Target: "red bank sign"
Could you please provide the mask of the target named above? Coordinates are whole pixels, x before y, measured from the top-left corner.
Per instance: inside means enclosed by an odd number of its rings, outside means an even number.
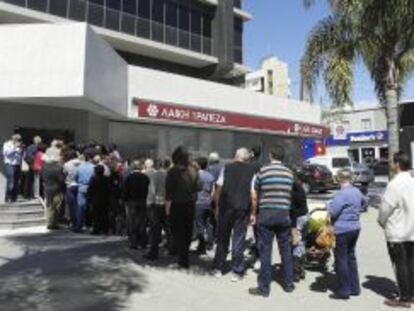
[[[213,127],[229,127],[243,129],[259,130],[276,132],[288,134],[304,135],[311,136],[326,136],[329,130],[323,126],[281,119],[261,117],[229,112],[217,111],[179,105],[169,104],[137,99],[136,103],[138,107],[138,118],[143,119],[166,121],[173,121],[183,123],[188,123],[196,125],[210,125]]]

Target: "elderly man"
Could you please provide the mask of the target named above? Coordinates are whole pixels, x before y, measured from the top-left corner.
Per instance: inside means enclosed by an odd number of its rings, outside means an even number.
[[[5,201],[8,203],[14,202],[17,200],[18,190],[18,185],[21,168],[23,154],[22,141],[20,134],[16,134],[11,137],[11,139],[4,143],[3,148],[3,154],[5,167],[6,181],[6,190]]]
[[[216,270],[215,277],[220,277],[224,272],[231,234],[233,231],[232,244],[232,270],[233,272],[232,281],[235,282],[241,279],[245,270],[243,254],[246,246],[245,241],[251,206],[250,188],[254,173],[254,168],[249,164],[250,156],[249,149],[241,148],[236,152],[234,161],[226,165],[221,172],[217,181],[216,198],[218,221],[218,226],[217,247],[214,262],[214,266]]]
[[[392,166],[395,176],[388,185],[384,194],[382,203],[379,210],[378,222],[385,232],[389,254],[394,267],[399,290],[399,298],[386,300],[384,303],[391,307],[395,307],[410,308],[410,304],[414,302],[414,203],[414,180],[408,171],[410,168],[410,159],[408,155],[402,152],[394,153]]]

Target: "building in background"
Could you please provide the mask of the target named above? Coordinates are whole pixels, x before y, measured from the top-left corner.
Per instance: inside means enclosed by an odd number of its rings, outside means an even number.
[[[325,125],[330,126],[331,134],[326,141],[327,154],[338,155],[349,155],[355,162],[368,162],[374,160],[388,159],[388,136],[385,111],[383,107],[366,108],[362,109],[347,107],[343,109],[333,108],[323,111],[322,116],[322,121]]]
[[[0,58],[7,61],[0,62],[0,142],[4,142],[14,133],[21,133],[26,143],[39,134],[47,141],[56,137],[77,143],[96,141],[105,144],[116,143],[124,158],[145,157],[159,158],[169,155],[179,145],[185,145],[194,156],[205,155],[216,150],[223,159],[231,159],[238,147],[260,147],[264,158],[272,146],[279,145],[285,148],[290,164],[301,161],[301,146],[305,138],[324,139],[328,129],[320,124],[320,106],[284,98],[277,98],[230,85],[244,73],[241,50],[243,21],[251,16],[242,10],[238,1],[213,0],[179,0],[175,1],[143,0],[81,0],[0,0]],[[4,199],[4,167],[0,158],[0,200]]]
[[[400,103],[400,149],[410,155],[412,163],[411,164],[411,168],[414,169],[414,98],[409,100],[405,100]]]
[[[288,64],[281,61],[275,57],[270,57],[263,60],[260,65],[260,69],[256,71],[247,74],[245,78],[245,88],[249,90],[263,93],[272,96],[286,98],[290,97],[290,82],[288,70]]]

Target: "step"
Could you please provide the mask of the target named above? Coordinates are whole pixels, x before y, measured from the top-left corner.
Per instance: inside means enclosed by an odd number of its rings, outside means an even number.
[[[2,220],[23,220],[33,218],[44,217],[44,211],[45,210],[36,208],[36,209],[15,210],[0,210],[0,222],[2,222]]]
[[[23,228],[39,226],[46,225],[46,220],[43,218],[33,218],[29,219],[16,221],[11,221],[1,220],[0,223],[0,229],[10,229]]]
[[[39,201],[34,201],[30,202],[25,202],[24,204],[20,203],[8,203],[0,204],[0,211],[11,210],[24,210],[39,209],[43,209],[43,206],[41,202]]]

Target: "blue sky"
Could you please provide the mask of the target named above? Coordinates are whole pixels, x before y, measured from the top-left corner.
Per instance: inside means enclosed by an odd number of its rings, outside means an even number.
[[[328,15],[329,11],[325,0],[317,0],[317,5],[309,9],[304,8],[301,0],[243,0],[243,8],[254,16],[254,19],[245,24],[244,41],[244,62],[250,69],[256,69],[264,56],[274,55],[289,64],[289,73],[291,80],[291,90],[293,98],[299,98],[299,85],[300,80],[299,69],[300,59],[304,50],[307,36],[312,28],[319,20]],[[359,106],[372,105],[377,101],[373,90],[373,86],[368,73],[360,63],[355,69],[354,89],[353,98],[355,104]],[[325,91],[320,87],[314,100],[322,100],[323,104],[329,104],[330,100]],[[410,81],[406,87],[406,91],[403,97],[414,97],[414,81]]]

